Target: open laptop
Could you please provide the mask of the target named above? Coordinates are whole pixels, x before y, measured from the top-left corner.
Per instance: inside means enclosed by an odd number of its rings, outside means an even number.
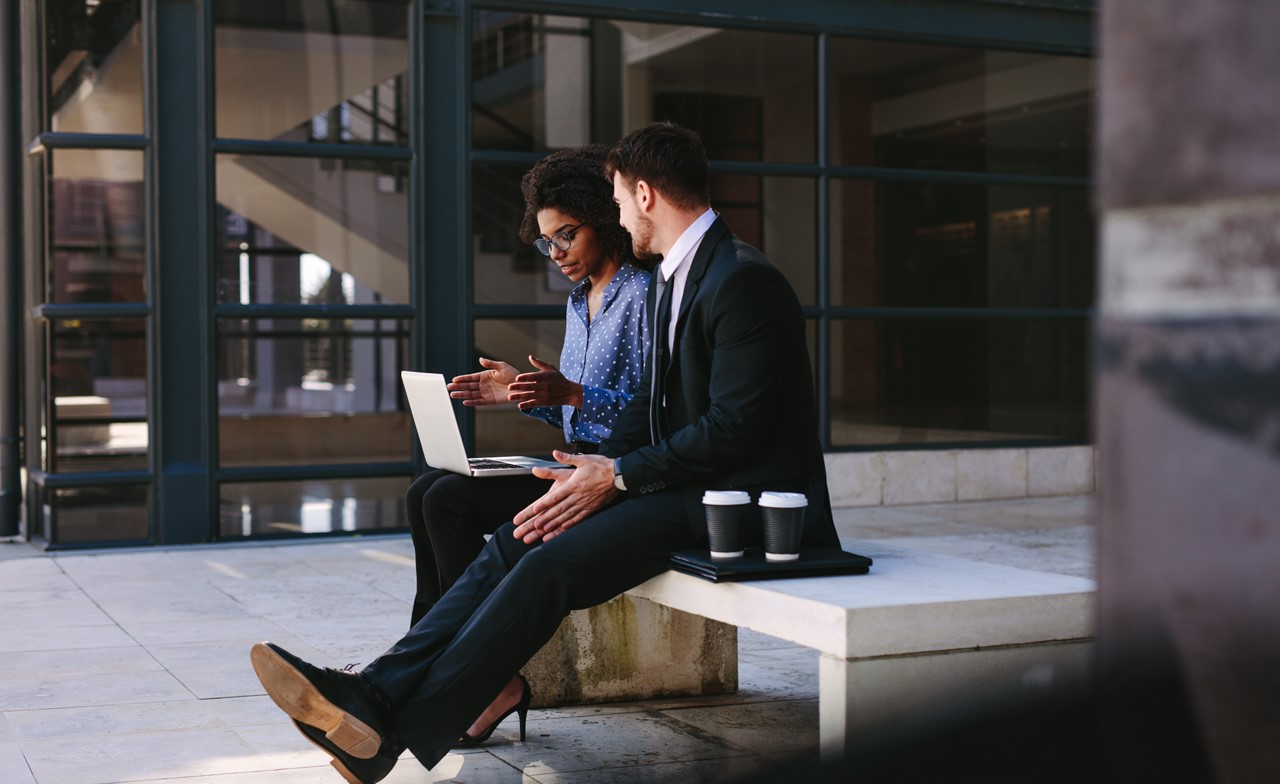
[[[491,458],[468,458],[444,376],[439,374],[408,371],[402,371],[402,379],[421,445],[428,464],[434,467],[478,478],[482,477],[527,474],[536,466],[564,468],[561,463],[524,456],[507,456]]]

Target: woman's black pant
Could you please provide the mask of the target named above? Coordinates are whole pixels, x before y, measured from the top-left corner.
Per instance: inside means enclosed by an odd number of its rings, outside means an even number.
[[[417,585],[411,613],[411,626],[415,625],[463,573],[483,548],[486,534],[492,534],[498,526],[512,518],[549,489],[551,482],[527,475],[492,477],[477,479],[441,470],[431,469],[414,481],[406,493],[406,503],[412,539],[415,550]]]

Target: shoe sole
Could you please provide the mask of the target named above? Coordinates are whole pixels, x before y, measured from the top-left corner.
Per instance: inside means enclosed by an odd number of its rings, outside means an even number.
[[[263,643],[256,643],[251,650],[251,663],[267,694],[279,708],[292,718],[322,730],[329,741],[346,753],[361,759],[369,759],[377,754],[382,742],[380,735],[371,727],[327,700],[303,674]],[[356,784],[360,782],[341,769],[341,773]]]
[[[333,757],[331,752],[304,731],[298,726],[299,733],[308,741],[331,758],[330,763],[349,784],[366,784],[361,780],[344,765],[335,757]]]

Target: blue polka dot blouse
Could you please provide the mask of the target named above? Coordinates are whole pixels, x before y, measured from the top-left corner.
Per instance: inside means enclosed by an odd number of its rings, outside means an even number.
[[[584,280],[571,291],[566,308],[566,333],[558,368],[565,377],[584,386],[582,410],[571,407],[537,407],[523,412],[563,429],[566,442],[577,441],[599,443],[608,437],[620,413],[639,388],[650,340],[645,308],[645,300],[650,274],[630,264],[624,264],[606,286],[601,307],[593,321],[589,321],[587,299],[590,280]]]

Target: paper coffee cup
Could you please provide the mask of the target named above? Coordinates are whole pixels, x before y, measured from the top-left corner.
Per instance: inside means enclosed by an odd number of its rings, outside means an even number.
[[[804,511],[807,504],[807,497],[801,493],[767,491],[762,493],[759,500],[763,521],[766,561],[792,561],[798,559],[803,525]]]
[[[739,557],[743,555],[742,534],[747,507],[751,501],[749,494],[743,491],[727,491],[709,490],[704,493],[703,500],[706,516],[709,548],[711,557],[720,559]]]

